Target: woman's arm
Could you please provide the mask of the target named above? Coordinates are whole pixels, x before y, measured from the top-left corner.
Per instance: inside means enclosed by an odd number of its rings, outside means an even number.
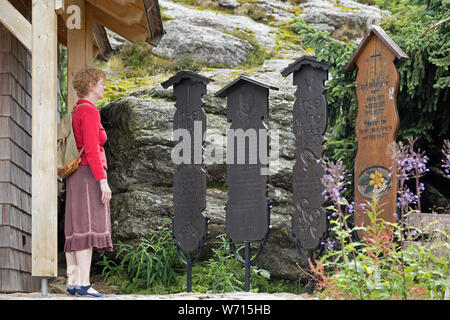
[[[100,115],[97,109],[91,108],[85,108],[81,122],[82,128],[83,139],[87,161],[94,176],[95,180],[107,179],[106,177],[100,155],[99,142]]]
[[[98,182],[100,182],[100,187],[102,192],[102,196],[101,200],[104,204],[109,203],[110,199],[111,199],[112,193],[107,182],[107,179],[102,179]]]

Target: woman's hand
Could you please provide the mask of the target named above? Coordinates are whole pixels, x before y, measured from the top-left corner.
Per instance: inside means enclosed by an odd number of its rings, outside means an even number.
[[[100,186],[102,194],[101,201],[105,204],[109,203],[110,199],[111,199],[112,193],[107,182],[107,179],[101,179],[100,182]]]

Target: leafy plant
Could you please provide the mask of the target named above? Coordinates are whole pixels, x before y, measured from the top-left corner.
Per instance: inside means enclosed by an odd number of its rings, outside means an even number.
[[[227,292],[244,291],[245,283],[245,271],[242,264],[234,257],[225,234],[217,236],[218,241],[214,244],[218,247],[213,249],[212,257],[205,261],[198,262],[194,265],[192,275],[193,291],[199,292],[216,293]],[[293,292],[297,293],[303,291],[298,284],[283,280],[271,280],[270,272],[252,265],[250,268],[250,290],[253,292],[266,292],[270,293],[277,292]],[[243,247],[237,247],[238,253]]]
[[[118,285],[121,293],[164,294],[182,292],[186,290],[186,269],[177,257],[175,245],[169,236],[170,232],[165,227],[160,236],[155,235],[149,239],[143,239],[135,245],[121,244],[115,245],[119,248],[115,256],[115,261],[108,258],[105,254],[101,253],[102,260],[98,264],[103,267],[102,275],[108,283]],[[212,256],[207,261],[198,261],[193,265],[192,276],[192,291],[214,293],[244,291],[244,267],[236,260],[231,251],[225,234],[218,236]],[[269,271],[251,266],[251,292],[293,292],[298,293],[304,291],[298,283],[286,280],[271,280]]]
[[[397,223],[389,223],[379,217],[384,209],[375,192],[374,198],[363,205],[364,211],[370,219],[370,225],[361,227],[352,227],[348,222],[353,212],[353,204],[348,204],[347,200],[342,197],[342,183],[346,174],[345,170],[341,165],[327,159],[323,159],[327,174],[324,178],[327,196],[332,200],[333,206],[327,208],[334,212],[330,221],[330,239],[326,242],[327,251],[319,260],[309,261],[310,271],[301,270],[310,275],[315,282],[319,297],[335,299],[443,299],[450,288],[449,266],[450,262],[450,245],[444,240],[428,243],[414,242],[406,247],[404,238],[408,235],[410,240],[418,236],[424,231],[407,225],[406,220],[416,210],[411,210],[398,219]],[[356,230],[362,230],[365,234],[365,241],[355,241],[352,236]],[[439,248],[445,248],[444,254],[439,255],[434,252]],[[447,233],[440,231],[443,239],[447,238]]]
[[[59,90],[60,97],[60,101],[59,99],[61,111],[60,115],[62,119],[63,115],[64,116],[67,111],[67,91],[68,86],[67,67],[67,48],[63,45],[59,44],[58,46],[59,56],[59,63],[58,70],[59,68],[60,86],[60,92]]]
[[[150,239],[142,238],[136,245],[132,245],[120,243],[115,258],[120,260],[119,264],[112,261],[108,260],[104,254],[100,257],[104,259],[97,264],[103,266],[102,275],[106,280],[112,276],[116,276],[125,275],[134,285],[141,286],[150,287],[156,284],[165,286],[169,286],[177,281],[177,272],[181,271],[181,264],[178,259],[175,249],[172,243],[171,234],[169,229],[165,227],[158,233],[153,235]]]

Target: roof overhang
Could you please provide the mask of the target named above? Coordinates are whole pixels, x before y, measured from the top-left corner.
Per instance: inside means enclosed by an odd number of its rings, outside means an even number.
[[[94,21],[95,21],[120,35],[131,42],[144,41],[153,46],[157,46],[164,33],[158,0],[85,0],[94,7]]]
[[[94,21],[93,28],[93,34],[95,41],[94,46],[99,49],[99,58],[103,60],[107,60],[112,56],[113,52],[106,32],[105,27],[118,34],[127,40],[133,43],[143,41],[148,43],[153,46],[157,46],[164,33],[158,0],[84,0],[88,3],[93,6],[93,17]],[[67,44],[67,27],[65,22],[69,16],[64,10],[59,10],[58,21],[58,41],[63,44]]]
[[[378,37],[385,46],[391,51],[392,51],[395,56],[398,60],[405,60],[410,59],[405,52],[391,39],[383,29],[379,27],[374,25],[366,35],[357,48],[350,59],[345,68],[350,71],[356,68],[356,62],[360,54],[363,50],[372,37]]]

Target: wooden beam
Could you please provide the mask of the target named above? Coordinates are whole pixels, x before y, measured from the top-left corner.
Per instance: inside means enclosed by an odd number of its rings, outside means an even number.
[[[57,14],[61,14],[63,13],[65,9],[65,5],[64,0],[55,0],[55,11]]]
[[[80,8],[81,20],[81,29],[69,29],[67,33],[67,52],[68,56],[67,65],[68,87],[68,110],[72,109],[78,99],[78,97],[72,85],[73,78],[76,72],[86,69],[88,67],[92,66],[94,54],[93,47],[94,43],[93,39],[94,7],[82,0],[69,0],[67,5],[76,5]]]
[[[62,44],[67,47],[67,30],[66,25],[61,15],[58,15],[58,42]]]
[[[32,7],[32,47],[33,51],[32,62],[32,189],[32,276],[41,277],[57,277],[57,182],[56,159],[57,113],[57,18],[54,0],[32,0]]]
[[[93,22],[94,24],[93,15],[93,9],[94,9],[92,5],[86,2],[85,5],[85,35],[84,33],[85,39],[85,65],[86,67],[90,67],[92,66],[93,58],[94,58],[93,51],[94,37],[93,39]]]
[[[69,0],[67,4],[68,6],[73,4],[79,6],[80,10],[81,20],[81,29],[68,29],[67,34],[67,81],[68,86],[67,91],[68,94],[67,99],[67,110],[70,112],[78,99],[78,97],[72,85],[74,76],[75,73],[85,68],[85,29],[84,31],[85,21],[84,17],[85,15],[85,6],[83,0]]]
[[[94,38],[99,50],[100,51],[93,55],[96,56],[99,52],[100,54],[99,58],[107,62],[113,53],[106,31],[104,27],[98,23],[94,23],[93,30],[93,32]]]
[[[133,4],[137,2],[139,2],[142,0],[136,0],[138,1],[134,0],[113,0],[113,1],[118,3],[122,5],[123,6],[130,4]]]
[[[0,22],[21,42],[31,53],[32,49],[32,27],[29,21],[27,21],[19,11],[7,0],[0,0],[0,8],[1,6],[0,15]]]
[[[132,5],[123,5],[123,6],[119,4],[114,1],[94,0],[85,0],[94,6],[98,9],[121,21],[123,23],[129,26],[139,23],[144,15],[144,11]]]
[[[132,42],[144,41],[147,37],[149,33],[147,29],[138,24],[130,26],[121,22],[121,21],[115,18],[110,15],[105,13],[97,8],[94,8],[94,20],[98,22],[104,26]]]

